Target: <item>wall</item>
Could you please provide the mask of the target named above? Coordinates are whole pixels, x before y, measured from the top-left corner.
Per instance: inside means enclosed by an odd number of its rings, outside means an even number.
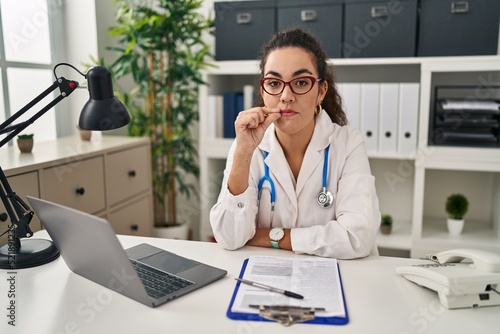
[[[62,40],[64,59],[59,59],[60,62],[66,62],[71,64],[84,73],[86,69],[85,64],[90,63],[90,56],[97,56],[97,37],[96,28],[95,5],[94,1],[67,0],[63,2],[56,2],[60,4],[64,29],[60,32],[55,32]],[[61,103],[60,108],[61,111],[59,115],[61,117],[59,134],[62,136],[69,135],[76,133],[76,127],[81,109],[88,99],[88,95],[87,91],[77,90],[67,99]],[[63,69],[68,79],[75,79],[81,84],[85,83],[85,79],[77,74],[73,70]]]

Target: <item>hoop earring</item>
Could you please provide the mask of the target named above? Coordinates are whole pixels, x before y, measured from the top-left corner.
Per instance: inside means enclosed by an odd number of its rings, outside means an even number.
[[[322,110],[321,103],[317,105],[315,109],[315,115],[319,115],[320,114]]]

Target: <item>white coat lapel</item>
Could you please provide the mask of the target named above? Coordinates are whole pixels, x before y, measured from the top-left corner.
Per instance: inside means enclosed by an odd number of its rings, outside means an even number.
[[[267,130],[263,139],[258,149],[269,152],[269,154],[264,162],[268,165],[270,177],[274,180],[276,188],[279,188],[278,185],[284,189],[285,194],[281,194],[277,189],[276,197],[276,201],[280,201],[279,196],[287,196],[295,208],[297,208],[297,199],[293,183],[290,177],[290,173],[289,168],[286,164],[286,159],[283,151],[275,135],[274,123]]]
[[[275,178],[275,182],[281,186],[284,190],[289,199],[295,208],[297,207],[297,199],[293,183],[291,179],[289,167],[287,166],[285,157],[281,146],[277,145],[273,146],[269,154],[265,161],[269,167],[271,178]],[[285,194],[276,194],[276,201],[279,201],[278,196],[282,196]]]
[[[306,184],[312,182],[317,184],[318,192],[321,191],[323,177],[324,151],[331,141],[331,137],[333,134],[333,124],[324,110],[316,119],[314,132],[305,154],[297,181],[296,190],[295,189],[297,198]],[[318,167],[321,173],[316,173],[314,177],[311,176]]]

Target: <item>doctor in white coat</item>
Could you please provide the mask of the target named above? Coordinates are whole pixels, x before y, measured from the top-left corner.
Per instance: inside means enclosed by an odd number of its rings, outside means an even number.
[[[215,239],[224,248],[234,250],[246,245],[287,249],[295,252],[342,259],[360,258],[376,252],[375,239],[380,223],[380,213],[375,187],[362,137],[358,130],[348,126],[334,82],[332,70],[327,62],[328,58],[315,38],[299,28],[278,32],[262,49],[260,66],[261,72],[259,106],[240,112],[235,122],[236,138],[229,152],[220,195],[210,214],[210,219]]]

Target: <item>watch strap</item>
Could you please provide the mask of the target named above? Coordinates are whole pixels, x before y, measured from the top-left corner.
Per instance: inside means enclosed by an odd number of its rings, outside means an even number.
[[[270,242],[272,247],[276,249],[280,249],[279,242],[280,241],[276,241],[272,240]]]

